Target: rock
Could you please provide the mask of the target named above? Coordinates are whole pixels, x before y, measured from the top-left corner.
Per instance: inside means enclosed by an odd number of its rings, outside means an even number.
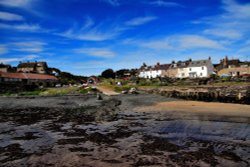
[[[102,96],[99,94],[97,94],[97,100],[103,100]]]
[[[231,103],[250,104],[250,86],[239,86],[219,87],[206,87],[194,86],[196,87],[180,88],[182,87],[178,88],[170,89],[172,88],[144,89],[140,89],[142,90],[151,93],[161,94],[163,96],[190,100],[207,101],[215,101]]]
[[[122,94],[127,94],[129,92],[126,90],[121,91]]]
[[[138,94],[137,90],[135,89],[137,88],[131,88],[129,91],[130,94]]]

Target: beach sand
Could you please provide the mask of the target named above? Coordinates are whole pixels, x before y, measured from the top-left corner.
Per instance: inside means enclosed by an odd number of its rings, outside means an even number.
[[[174,112],[172,111],[189,112],[200,113],[200,114],[204,113],[205,114],[212,114],[229,116],[233,116],[250,117],[250,105],[235,104],[227,103],[209,102],[191,101],[187,101],[181,100],[179,101],[173,101],[161,102],[154,104],[150,106],[140,106],[135,108],[134,111],[141,112],[153,112],[151,111],[158,112]]]

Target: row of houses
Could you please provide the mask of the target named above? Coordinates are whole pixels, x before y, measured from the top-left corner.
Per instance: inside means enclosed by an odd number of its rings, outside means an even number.
[[[0,70],[0,83],[16,83],[26,85],[33,85],[45,87],[54,87],[58,80],[55,76],[44,74],[25,73],[19,73],[1,72]]]
[[[10,65],[1,63],[0,66],[0,71],[3,72],[18,72],[29,73],[44,74],[48,74],[50,73],[48,69],[49,69],[47,63],[45,62],[21,62],[16,66],[18,67],[13,67]]]
[[[234,59],[230,60],[226,57],[224,59],[220,60],[220,64],[212,64],[211,57],[207,59],[201,60],[197,60],[193,61],[192,59],[181,61],[176,62],[174,61],[170,64],[162,64],[158,63],[155,65],[151,66],[147,66],[145,63],[140,67],[139,72],[139,77],[142,78],[155,78],[159,77],[180,78],[201,78],[210,77],[212,73],[213,74],[216,74],[220,76],[233,76],[250,75],[250,62],[242,62],[238,59]]]
[[[48,66],[46,62],[21,62],[16,66],[18,67],[12,67],[9,65],[4,64],[0,63],[0,84],[3,83],[14,83],[24,85],[34,85],[44,87],[50,87],[55,86],[55,85],[58,81],[58,79],[48,71]]]

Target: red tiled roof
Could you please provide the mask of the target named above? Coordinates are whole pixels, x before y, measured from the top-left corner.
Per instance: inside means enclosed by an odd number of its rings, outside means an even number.
[[[24,79],[30,79],[45,80],[59,80],[54,76],[50,75],[40,74],[24,73],[12,73],[4,72],[0,72],[0,77],[5,78],[9,78]]]

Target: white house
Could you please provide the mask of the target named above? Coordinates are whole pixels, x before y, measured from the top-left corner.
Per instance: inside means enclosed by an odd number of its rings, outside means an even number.
[[[212,74],[213,74],[214,69],[213,66],[212,62],[211,62],[210,58],[207,60],[199,60],[190,62],[185,71],[186,73],[185,75],[191,78],[197,78],[208,77]]]
[[[180,78],[185,78],[189,77],[188,70],[187,68],[189,64],[192,60],[191,59],[189,60],[183,61],[179,61],[179,63],[177,63],[177,76],[175,77]]]
[[[152,66],[147,66],[146,64],[142,64],[144,65],[140,68],[139,75],[140,78],[153,78],[162,77],[165,71],[169,68],[169,64],[163,64],[157,63],[156,65]]]
[[[177,78],[185,78],[189,77],[188,68],[186,67],[182,67],[184,68],[177,68],[178,72],[177,70]]]

